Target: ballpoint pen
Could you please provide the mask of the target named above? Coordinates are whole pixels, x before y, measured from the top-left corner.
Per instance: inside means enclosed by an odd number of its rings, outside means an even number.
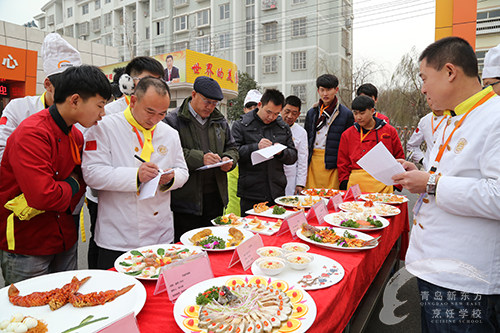
[[[134,157],[143,163],[146,163],[146,161],[139,156],[135,154],[134,153]],[[158,173],[159,173],[161,172],[158,168]]]

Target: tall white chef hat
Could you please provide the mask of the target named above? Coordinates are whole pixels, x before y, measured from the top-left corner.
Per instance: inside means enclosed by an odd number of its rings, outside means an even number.
[[[65,69],[69,67],[82,65],[80,53],[57,33],[50,33],[45,38],[42,45],[41,50],[44,71],[47,77],[54,74],[62,73]]]
[[[262,93],[255,89],[251,89],[253,90],[249,90],[245,98],[243,105],[246,106],[246,104],[250,102],[259,103],[262,97]]]
[[[483,79],[500,77],[500,45],[497,46],[489,50],[486,55],[484,61],[484,65],[483,69],[482,76]]]

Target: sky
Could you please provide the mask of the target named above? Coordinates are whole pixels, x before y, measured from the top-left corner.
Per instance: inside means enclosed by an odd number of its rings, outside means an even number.
[[[376,85],[380,85],[389,79],[403,55],[407,53],[414,47],[419,51],[423,51],[425,47],[434,41],[435,15],[435,0],[351,0],[353,4],[354,17],[353,28],[353,59],[355,63],[367,60],[372,61],[381,69],[373,80]],[[0,20],[6,21],[21,25],[32,20],[35,15],[42,13],[40,8],[48,2],[48,0],[0,0]],[[343,0],[337,0],[340,4]]]

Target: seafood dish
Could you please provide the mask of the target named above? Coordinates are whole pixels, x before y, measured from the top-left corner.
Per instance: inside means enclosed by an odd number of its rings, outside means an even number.
[[[271,208],[268,207],[268,209],[263,211],[259,209],[257,212],[254,208],[245,212],[246,214],[259,216],[271,218],[275,218],[284,219],[291,215],[292,215],[296,212],[289,210],[285,210],[285,212],[281,211],[280,214],[276,214],[279,212],[274,210],[274,208],[275,207]]]
[[[358,213],[350,212],[342,212],[332,213],[325,216],[324,219],[328,224],[337,227],[354,230],[373,231],[382,229],[386,227],[390,224],[388,220],[382,217],[375,215],[371,214],[369,210]]]
[[[341,210],[349,212],[361,213],[366,211],[373,215],[386,216],[393,216],[397,215],[402,212],[399,208],[386,204],[379,203],[375,203],[371,201],[367,201],[363,202],[359,201],[352,201],[350,202],[345,202],[340,204],[339,207]]]
[[[230,213],[232,214],[221,216],[211,221],[215,226],[221,225],[234,226],[240,229],[247,230],[252,232],[270,236],[276,233],[280,229],[281,223],[276,222],[272,222],[260,219],[256,217],[252,218],[238,217],[237,215]],[[227,217],[229,223],[224,223]],[[216,221],[219,219],[219,222]]]
[[[261,213],[269,209],[269,207],[267,205],[268,201],[256,204],[255,204],[253,208],[255,212],[260,213]]]
[[[390,204],[400,204],[409,201],[409,200],[406,196],[387,193],[371,193],[367,194],[363,194],[359,197],[364,200],[369,200],[375,202],[385,203]]]
[[[185,332],[199,331],[204,332],[246,332],[250,333],[265,332],[305,332],[313,323],[316,316],[316,306],[313,299],[299,287],[290,288],[287,282],[266,277],[258,276],[235,276],[231,277],[221,277],[204,281],[188,289],[179,297],[174,306],[174,316],[179,327]]]
[[[191,230],[183,234],[180,239],[184,245],[197,247],[209,251],[218,251],[233,250],[245,240],[253,236],[253,233],[242,228],[238,229],[233,227],[221,226],[217,227],[210,227]]]
[[[237,226],[241,225],[244,221],[245,219],[240,217],[233,213],[228,214],[220,216],[211,221],[215,225],[228,225]]]
[[[337,190],[333,189],[317,188],[312,188],[310,189],[305,189],[301,191],[301,194],[311,196],[319,196],[327,198],[333,197],[339,193],[343,195],[345,194],[345,191]]]
[[[116,259],[114,266],[118,272],[135,277],[139,279],[157,279],[162,267],[185,259],[202,251],[199,247],[169,244],[147,246],[126,252]]]
[[[310,196],[298,195],[296,196],[289,196],[279,197],[275,199],[275,203],[288,207],[299,208],[309,208],[318,202],[322,200],[326,203],[329,201],[319,196]]]

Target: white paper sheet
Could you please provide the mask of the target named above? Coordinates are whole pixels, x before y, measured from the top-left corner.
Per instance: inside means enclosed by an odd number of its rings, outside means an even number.
[[[213,168],[222,166],[223,165],[227,164],[234,161],[231,158],[230,160],[224,161],[219,162],[211,165],[206,165],[196,169],[196,171],[200,170],[204,170]]]
[[[260,163],[271,159],[274,158],[274,155],[279,153],[285,149],[288,148],[284,145],[279,143],[278,143],[266,148],[260,149],[251,153],[251,157],[252,165],[255,165]]]
[[[405,172],[403,167],[394,157],[381,141],[356,163],[377,180],[388,186],[395,185],[391,178],[397,174]]]
[[[156,177],[151,180],[147,182],[142,184],[141,187],[139,196],[139,200],[149,199],[154,197],[158,188],[158,186],[160,179],[163,174],[168,174],[174,172],[173,168],[172,170],[164,171],[166,172],[160,171]]]

